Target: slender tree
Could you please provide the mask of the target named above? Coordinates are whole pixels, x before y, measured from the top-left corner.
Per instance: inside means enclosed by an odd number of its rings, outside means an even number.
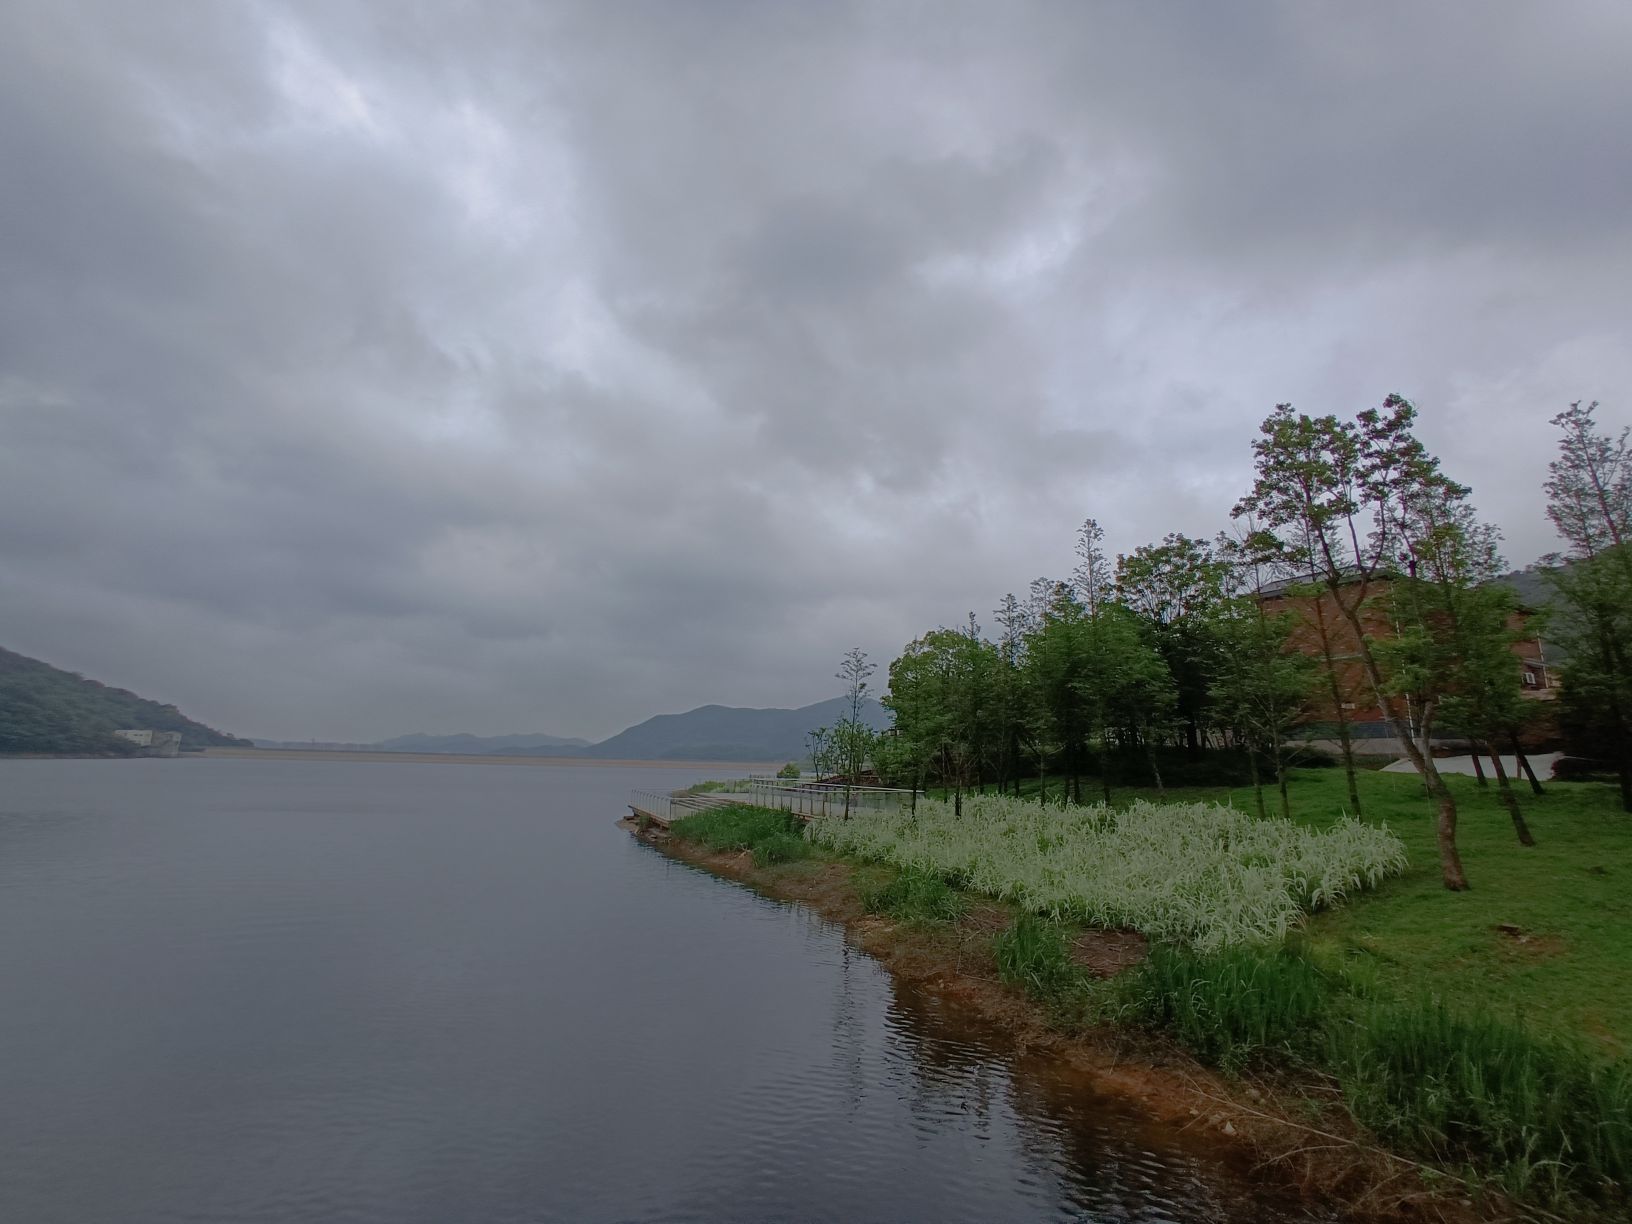
[[[1288,568],[1316,576],[1356,639],[1360,663],[1396,736],[1421,777],[1437,811],[1436,832],[1443,884],[1455,892],[1469,886],[1456,845],[1457,808],[1454,796],[1440,776],[1428,747],[1434,709],[1417,713],[1416,725],[1388,699],[1388,686],[1366,621],[1365,604],[1394,572],[1400,543],[1396,507],[1423,486],[1442,480],[1438,463],[1411,433],[1416,411],[1404,398],[1390,394],[1380,410],[1366,410],[1350,423],[1330,415],[1314,419],[1281,403],[1264,423],[1254,447],[1256,476],[1253,489],[1234,509],[1235,516],[1254,515],[1273,544],[1273,556]]]
[[[848,820],[851,812],[852,790],[868,761],[875,734],[863,715],[869,696],[869,681],[877,666],[868,661],[867,653],[856,646],[845,654],[835,678],[845,681],[845,716],[834,729],[835,748],[838,762],[844,776],[844,819]]]
[[[1598,724],[1619,776],[1623,810],[1632,811],[1632,544],[1632,457],[1626,428],[1613,437],[1601,431],[1593,416],[1599,405],[1576,402],[1551,420],[1561,430],[1559,457],[1549,464],[1547,512],[1565,547],[1548,558],[1550,579],[1558,595],[1555,633],[1569,650],[1570,660],[1564,670],[1565,721]]]
[[[1171,675],[1175,713],[1184,733],[1186,749],[1191,758],[1199,757],[1207,731],[1211,691],[1217,682],[1218,652],[1218,621],[1225,599],[1225,586],[1230,570],[1229,563],[1216,554],[1213,543],[1173,533],[1154,545],[1145,545],[1117,558],[1116,591],[1118,601],[1138,616]]]

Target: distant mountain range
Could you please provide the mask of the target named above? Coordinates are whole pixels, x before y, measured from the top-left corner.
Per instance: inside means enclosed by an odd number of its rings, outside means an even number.
[[[421,734],[402,736],[371,744],[350,744],[256,740],[257,746],[272,748],[318,748],[380,751],[648,760],[708,760],[758,762],[784,762],[801,759],[806,753],[806,733],[819,726],[833,726],[845,716],[846,706],[842,697],[796,709],[758,709],[707,705],[679,714],[657,715],[598,743],[543,734],[517,734],[485,737],[462,733],[441,736]],[[879,731],[891,724],[888,713],[875,701],[865,703],[862,719]]]
[[[180,732],[183,750],[214,746],[245,745],[249,743],[183,716],[175,706],[143,698],[126,690],[111,687],[29,657],[0,648],[0,753],[127,755],[134,749],[111,735],[115,729],[151,729]]]

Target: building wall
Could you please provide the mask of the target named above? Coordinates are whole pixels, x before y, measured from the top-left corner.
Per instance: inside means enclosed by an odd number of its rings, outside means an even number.
[[[1331,592],[1324,590],[1317,596],[1274,593],[1261,601],[1270,614],[1292,613],[1293,627],[1287,640],[1290,647],[1321,662],[1329,655],[1334,662],[1343,714],[1355,725],[1383,731],[1390,716],[1409,717],[1408,703],[1403,696],[1385,695],[1381,702],[1362,660],[1357,635]],[[1543,700],[1557,696],[1557,669],[1547,663],[1543,641],[1527,631],[1533,614],[1521,608],[1509,615],[1508,628],[1520,636],[1510,645],[1526,695]],[[1386,593],[1391,583],[1385,578],[1371,583],[1360,611],[1361,625],[1368,640],[1386,640],[1394,635],[1394,627],[1378,598]],[[1330,723],[1339,718],[1329,682],[1322,671],[1314,687],[1306,718],[1311,722]],[[1346,602],[1357,597],[1357,589],[1350,587],[1341,592]]]

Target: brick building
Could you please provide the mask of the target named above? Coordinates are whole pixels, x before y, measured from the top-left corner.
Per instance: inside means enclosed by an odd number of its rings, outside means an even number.
[[[1337,677],[1338,698],[1356,739],[1393,735],[1384,709],[1362,661],[1355,631],[1330,591],[1322,587],[1318,595],[1311,593],[1309,582],[1284,581],[1266,585],[1259,592],[1264,608],[1272,614],[1291,613],[1293,626],[1287,642],[1293,648],[1317,660],[1332,659]],[[1559,660],[1533,626],[1538,608],[1525,601],[1525,589],[1507,578],[1501,581],[1514,588],[1519,604],[1509,617],[1508,628],[1516,635],[1511,647],[1524,696],[1540,701],[1557,697]],[[1359,615],[1367,639],[1375,641],[1393,636],[1396,631],[1386,609],[1389,578],[1373,579]],[[1310,694],[1306,723],[1329,724],[1339,721],[1330,686],[1323,671]],[[1413,721],[1407,697],[1386,695],[1394,714]],[[1344,600],[1352,600],[1357,593],[1352,587],[1343,591]]]

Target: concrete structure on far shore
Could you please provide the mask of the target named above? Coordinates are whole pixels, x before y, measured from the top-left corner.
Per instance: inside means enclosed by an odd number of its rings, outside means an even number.
[[[120,729],[113,732],[113,736],[144,750],[140,755],[159,757],[175,757],[179,754],[182,736],[179,732],[150,729]]]

